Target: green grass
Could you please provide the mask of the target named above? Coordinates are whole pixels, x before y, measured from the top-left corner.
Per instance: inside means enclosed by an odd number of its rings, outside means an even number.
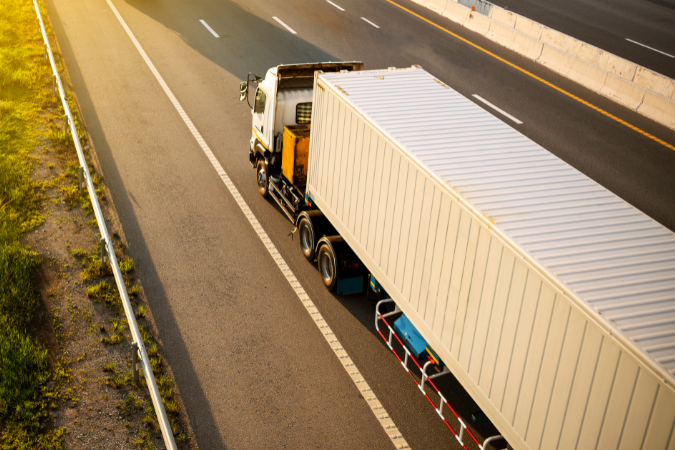
[[[87,288],[86,293],[89,298],[96,299],[104,299],[111,295],[114,295],[116,292],[116,288],[112,285],[106,281],[99,281],[101,282],[92,285]]]
[[[55,97],[51,91],[51,71],[43,59],[43,47],[36,28],[36,17],[28,1],[0,0],[0,422],[6,426],[0,440],[0,449],[52,449],[63,448],[65,428],[46,433],[44,426],[48,416],[47,405],[53,404],[54,394],[46,386],[52,375],[48,365],[47,352],[29,335],[28,326],[40,303],[37,293],[31,283],[31,273],[40,262],[37,254],[21,246],[19,239],[22,233],[29,231],[43,223],[42,204],[45,199],[42,189],[43,183],[29,178],[38,160],[30,154],[37,147],[44,119],[40,115],[48,108],[58,108]]]
[[[64,428],[48,431],[45,426],[49,423],[47,408],[56,408],[60,395],[47,388],[48,382],[53,381],[57,387],[69,382],[72,373],[67,364],[59,360],[50,371],[46,351],[29,335],[28,326],[41,302],[31,282],[31,273],[40,262],[39,255],[21,246],[20,239],[23,233],[33,230],[44,222],[43,207],[49,194],[55,204],[62,202],[68,207],[81,207],[87,215],[93,211],[88,195],[81,196],[76,186],[79,162],[65,156],[74,154],[70,136],[65,134],[61,122],[65,111],[51,88],[51,69],[44,59],[42,38],[37,32],[36,17],[29,0],[0,0],[0,431],[0,450],[21,449],[53,450],[64,449],[63,442],[68,430]],[[74,249],[70,251],[82,267],[81,279],[88,284],[87,295],[95,301],[105,300],[106,306],[115,306],[121,311],[119,295],[114,284],[99,279],[110,275],[110,265],[101,268],[100,252]],[[42,162],[32,154],[42,142],[48,142],[54,149],[64,170],[60,172],[55,164],[47,163],[51,179],[43,182],[30,179],[34,166]],[[185,436],[176,420],[178,407],[172,397],[171,381],[163,374],[160,382],[163,399],[171,416],[171,427],[177,433],[177,442],[185,442]],[[159,429],[152,406],[135,397],[128,397],[125,404],[144,411],[143,422],[156,434]],[[124,376],[111,364],[103,369],[109,374],[98,382],[117,388],[131,385],[130,376]],[[112,334],[100,339],[106,344],[118,344],[124,341],[123,330],[129,327],[124,319],[112,323]],[[141,332],[144,343],[152,343],[152,372],[160,372],[163,363],[149,332],[142,327]],[[99,202],[105,200],[101,177],[94,172],[91,162],[87,160]],[[65,336],[59,314],[52,310],[53,330],[59,340]],[[127,275],[135,270],[134,260],[122,258],[120,262],[120,270]],[[146,432],[140,435],[133,446],[155,448]],[[72,95],[66,94],[79,133],[79,121]],[[135,284],[129,288],[131,296],[138,294],[139,288]],[[98,226],[93,218],[86,223],[93,228]],[[145,316],[144,308],[138,307],[139,317]],[[47,18],[46,12],[41,5],[42,17]],[[79,400],[71,396],[73,407]],[[59,71],[63,70],[57,57]]]
[[[128,408],[134,408],[140,411],[144,410],[146,407],[146,403],[143,399],[136,396],[130,392],[124,397],[124,401]]]
[[[87,252],[81,249],[78,248],[76,249],[71,250],[71,254],[75,257],[78,258],[84,258],[88,256]]]
[[[123,274],[127,274],[134,270],[135,266],[135,262],[130,258],[126,257],[120,260],[119,263],[120,270]]]

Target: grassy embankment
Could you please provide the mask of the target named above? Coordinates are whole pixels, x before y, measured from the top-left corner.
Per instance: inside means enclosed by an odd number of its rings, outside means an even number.
[[[94,387],[89,388],[89,406],[76,412],[76,418],[64,421],[80,438],[93,429],[100,439],[121,431],[110,424],[125,419],[123,427],[137,438],[128,440],[135,447],[153,448],[160,436],[154,410],[142,388],[146,382],[141,376],[141,386],[133,386],[127,367],[116,368],[115,357],[124,359],[126,346],[131,342],[118,293],[108,267],[101,270],[97,235],[92,233],[96,247],[90,251],[70,249],[68,237],[51,237],[51,249],[64,245],[73,259],[67,262],[54,257],[47,258],[21,245],[23,234],[38,228],[61,229],[66,222],[79,223],[84,220],[93,231],[97,228],[95,219],[85,221],[92,211],[88,195],[80,196],[76,182],[78,165],[71,138],[63,130],[63,109],[52,88],[51,68],[45,59],[42,39],[38,33],[35,13],[28,0],[0,0],[0,450],[19,449],[63,449],[67,427],[56,428],[55,417],[66,417],[65,409],[79,405],[82,387],[97,376],[82,368],[88,358],[86,353],[74,362],[60,354],[66,348],[73,350],[88,339],[75,324],[87,319],[99,322],[110,319],[111,333],[101,324],[100,345],[108,348],[104,353],[109,360],[101,367],[106,377],[98,377],[98,385],[114,389],[95,400]],[[59,287],[48,288],[52,304],[46,315],[53,321],[52,333],[58,342],[48,350],[35,339],[34,321],[45,308],[36,289],[47,290],[44,285],[32,286],[32,277],[40,264],[64,284],[81,286],[91,304],[80,304],[88,311],[81,317],[62,303],[72,304],[72,290],[59,300]],[[180,424],[178,403],[173,392],[173,380],[165,373],[158,346],[147,328],[145,309],[136,298],[133,302],[143,338],[176,439],[179,444],[187,441]],[[129,273],[134,270],[133,260],[123,256],[121,241],[115,248],[130,296],[137,297],[140,291]],[[103,421],[91,411],[93,406],[100,413],[102,409],[113,407],[120,412],[119,418]],[[99,201],[104,199],[102,180],[88,160]],[[40,158],[47,158],[48,175],[37,176],[32,170],[44,164]],[[81,207],[83,214],[67,216],[60,208],[70,209]],[[68,93],[68,100],[80,135],[75,104]],[[81,264],[82,272],[68,275],[72,263]],[[98,361],[102,348],[91,348],[90,358]],[[95,307],[102,302],[114,311],[106,312]],[[78,364],[78,375],[73,375],[72,364]]]
[[[40,262],[39,255],[23,247],[20,243],[21,234],[31,230],[43,223],[42,207],[44,183],[32,180],[30,175],[37,160],[29,154],[38,144],[39,128],[36,124],[45,122],[41,114],[47,106],[56,106],[57,100],[51,91],[51,73],[44,60],[42,46],[38,36],[35,15],[27,1],[0,0],[0,436],[0,449],[27,448],[62,448],[63,429],[45,433],[44,426],[54,394],[46,385],[52,376],[46,351],[29,334],[29,324],[40,304],[40,299],[31,283],[31,273]]]

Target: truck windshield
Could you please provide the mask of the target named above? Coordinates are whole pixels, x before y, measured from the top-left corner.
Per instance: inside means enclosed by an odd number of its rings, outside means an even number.
[[[254,113],[259,114],[263,114],[265,110],[266,95],[264,91],[259,88],[258,89],[256,93],[254,109]]]

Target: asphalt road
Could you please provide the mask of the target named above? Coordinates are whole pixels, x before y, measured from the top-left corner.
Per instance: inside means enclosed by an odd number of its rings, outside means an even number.
[[[545,25],[549,27],[672,78],[675,78],[675,0],[548,0],[544,2],[535,0],[490,0],[495,4]]]
[[[163,352],[173,371],[200,448],[389,448],[393,445],[338,360],[104,0],[47,0],[48,10],[104,174],[127,237],[162,340]],[[454,438],[374,331],[374,307],[362,296],[336,296],[325,291],[315,268],[304,260],[297,243],[288,236],[292,226],[272,204],[259,196],[247,155],[252,119],[247,104],[238,102],[238,83],[251,71],[260,75],[276,64],[313,61],[362,60],[369,69],[418,64],[467,97],[477,94],[523,122],[517,129],[669,228],[675,229],[675,153],[670,149],[384,1],[338,0],[341,10],[322,0],[290,0],[286,2],[205,0],[111,0],[120,13],[289,266],[412,448],[459,448]],[[675,132],[611,102],[409,1],[401,4],[671,145],[675,143]],[[477,409],[451,376],[439,383],[451,402],[466,419]],[[276,16],[298,33],[293,35],[271,17]],[[216,39],[199,21],[203,18],[220,37]],[[487,438],[492,430],[479,427],[478,433]]]

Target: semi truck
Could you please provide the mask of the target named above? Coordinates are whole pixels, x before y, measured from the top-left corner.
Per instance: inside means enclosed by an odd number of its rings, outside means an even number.
[[[518,449],[675,449],[675,234],[451,88],[419,66],[366,71],[360,61],[276,66],[262,78],[252,73],[240,87],[240,99],[248,101],[249,86],[255,87],[249,156],[260,194],[273,200],[295,227],[303,256],[316,265],[325,287],[343,294],[367,289],[385,294],[377,307],[375,323],[390,349],[402,348],[401,362],[407,370],[415,364],[422,371],[415,381],[423,392],[435,386],[432,377],[452,373],[511,447]],[[480,442],[448,403],[446,393],[440,393],[434,406],[463,448],[496,446],[496,437]],[[437,373],[429,376],[428,365],[437,366]],[[382,308],[389,301],[395,308]]]

